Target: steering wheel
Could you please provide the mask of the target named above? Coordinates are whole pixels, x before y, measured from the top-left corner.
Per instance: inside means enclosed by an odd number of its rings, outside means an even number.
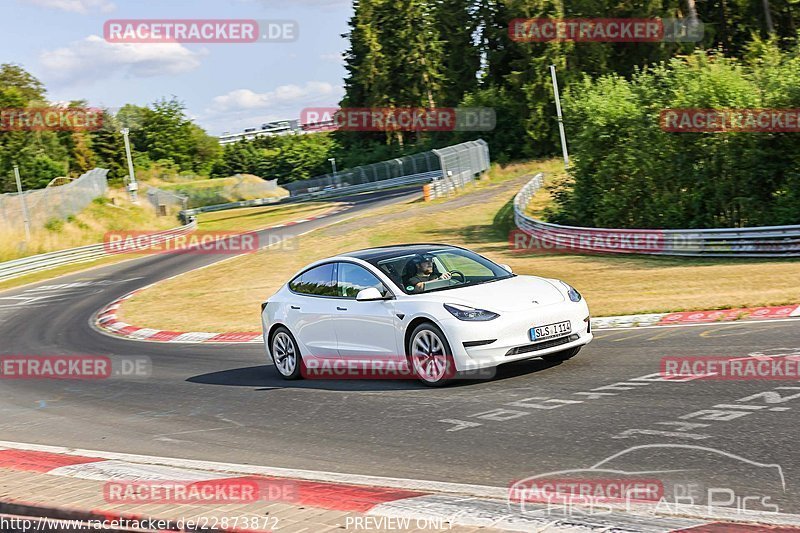
[[[452,275],[451,276],[457,275],[461,277],[460,283],[462,283],[462,284],[466,282],[466,276],[460,271],[456,270],[452,270],[448,272]]]

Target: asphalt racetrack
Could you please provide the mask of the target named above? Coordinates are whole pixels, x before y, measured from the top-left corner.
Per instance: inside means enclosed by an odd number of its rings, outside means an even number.
[[[659,378],[661,358],[669,356],[742,356],[767,350],[799,351],[800,321],[785,321],[597,331],[595,340],[574,359],[555,366],[536,359],[504,366],[490,381],[462,381],[443,389],[430,389],[411,381],[307,380],[284,382],[268,364],[262,345],[171,344],[128,341],[104,335],[89,325],[91,316],[110,301],[145,285],[217,261],[220,255],[163,255],[124,262],[0,293],[0,354],[146,356],[152,361],[152,375],[146,378],[114,378],[102,380],[0,380],[0,433],[2,440],[151,455],[507,487],[515,481],[531,476],[569,470],[572,477],[585,477],[598,468],[669,479],[677,485],[718,489],[719,498],[769,494],[770,501],[753,500],[749,508],[760,511],[777,502],[784,513],[800,513],[800,455],[794,430],[800,423],[800,384],[795,381],[666,381]],[[406,189],[350,197],[352,208],[329,218],[270,231],[290,237],[370,207],[402,200],[420,192]],[[88,283],[66,288],[50,287],[79,281]]]

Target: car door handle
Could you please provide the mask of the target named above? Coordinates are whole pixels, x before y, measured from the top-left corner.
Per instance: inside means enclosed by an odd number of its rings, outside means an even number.
[[[348,310],[347,309],[346,307],[337,307],[337,310],[344,311]]]
[[[300,308],[300,306],[291,305],[291,309],[299,310]]]

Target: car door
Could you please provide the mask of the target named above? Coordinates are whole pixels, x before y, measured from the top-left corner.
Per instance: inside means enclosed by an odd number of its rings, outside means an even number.
[[[361,265],[340,261],[337,265],[337,289],[338,303],[335,324],[339,353],[341,357],[349,359],[362,359],[387,358],[392,356],[396,358],[402,354],[398,346],[398,332],[399,320],[395,313],[394,300],[356,301],[356,295],[360,290],[371,287],[377,288],[384,296],[391,296],[391,292],[376,276]]]
[[[292,328],[301,349],[301,354],[325,358],[339,358],[334,320],[338,318],[337,313],[336,283],[334,263],[328,263],[311,268],[296,277],[288,284],[294,296],[287,311]]]

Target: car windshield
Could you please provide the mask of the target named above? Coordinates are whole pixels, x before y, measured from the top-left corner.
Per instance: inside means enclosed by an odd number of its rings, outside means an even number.
[[[475,253],[464,249],[454,248],[433,248],[428,250],[399,253],[390,257],[385,256],[372,260],[371,263],[383,272],[406,294],[417,294],[450,289],[505,279],[514,276],[508,270]]]

